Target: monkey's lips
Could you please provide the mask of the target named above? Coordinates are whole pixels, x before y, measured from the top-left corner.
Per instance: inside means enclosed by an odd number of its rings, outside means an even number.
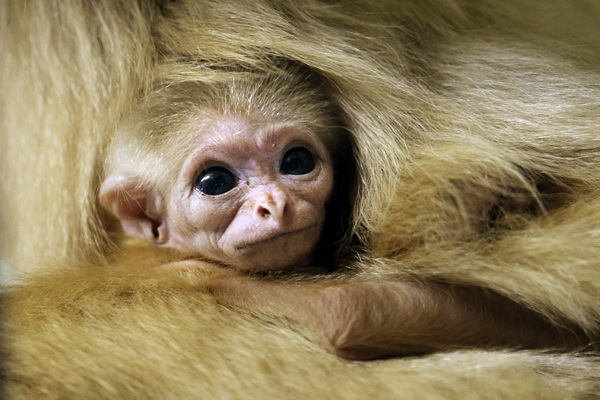
[[[288,240],[293,238],[293,236],[299,236],[307,234],[312,233],[313,230],[318,231],[319,227],[317,223],[305,227],[285,232],[268,233],[264,235],[259,235],[251,240],[244,241],[238,244],[234,247],[236,251],[242,252],[249,251],[253,248],[257,246],[274,243],[282,239]]]

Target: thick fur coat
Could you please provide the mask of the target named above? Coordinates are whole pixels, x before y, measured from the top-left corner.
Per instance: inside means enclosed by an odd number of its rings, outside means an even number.
[[[475,398],[554,399],[599,398],[600,359],[594,354],[600,331],[600,198],[600,27],[600,8],[594,1],[440,0],[416,1],[226,1],[192,0],[141,2],[102,0],[90,5],[73,0],[59,3],[14,1],[0,4],[0,140],[2,264],[18,284],[3,294],[2,377],[6,393],[16,398],[397,398],[458,399]],[[357,167],[356,197],[342,266],[357,279],[409,279],[475,286],[492,289],[562,325],[576,326],[588,335],[590,346],[577,353],[459,350],[420,357],[362,363],[342,362],[307,340],[301,326],[217,304],[200,284],[151,269],[164,260],[151,249],[133,250],[96,203],[98,187],[104,176],[106,152],[120,119],[159,81],[183,82],[201,74],[207,82],[216,70],[269,70],[283,62],[305,65],[325,79],[323,89],[341,111],[342,120],[352,136]],[[126,256],[117,256],[116,247],[124,248]]]

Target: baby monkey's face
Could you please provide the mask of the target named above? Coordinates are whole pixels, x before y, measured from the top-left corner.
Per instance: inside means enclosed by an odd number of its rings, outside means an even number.
[[[325,205],[333,187],[333,168],[327,148],[314,132],[296,125],[261,122],[251,122],[241,117],[222,117],[213,124],[209,130],[198,135],[198,144],[184,162],[177,182],[166,195],[165,226],[168,232],[162,245],[193,253],[198,253],[244,270],[274,270],[309,264],[325,220]]]

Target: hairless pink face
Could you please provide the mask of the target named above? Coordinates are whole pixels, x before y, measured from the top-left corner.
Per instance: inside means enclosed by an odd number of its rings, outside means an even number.
[[[121,219],[124,229],[130,234],[142,237],[157,245],[174,248],[215,259],[240,269],[257,270],[274,270],[308,264],[319,239],[325,218],[325,204],[331,193],[333,185],[332,163],[325,145],[309,130],[292,125],[268,123],[250,123],[245,118],[223,117],[216,121],[209,131],[198,135],[198,143],[184,161],[177,180],[171,187],[162,191],[164,198],[140,198],[139,194],[121,192],[132,186],[126,184],[128,178],[110,176],[102,186],[100,201]],[[132,203],[145,204],[154,210],[131,210]]]

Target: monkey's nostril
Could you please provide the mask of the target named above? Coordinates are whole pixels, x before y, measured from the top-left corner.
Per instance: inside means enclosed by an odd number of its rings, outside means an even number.
[[[261,206],[259,206],[257,212],[258,210],[258,214],[263,218],[267,219],[271,216],[271,212],[266,208]]]

